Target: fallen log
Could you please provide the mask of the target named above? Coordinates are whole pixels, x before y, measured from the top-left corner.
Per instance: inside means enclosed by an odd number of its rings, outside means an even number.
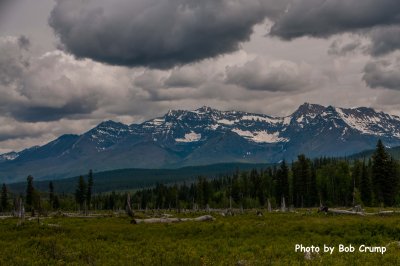
[[[327,212],[336,214],[340,214],[355,215],[365,216],[366,215],[362,212],[357,212],[345,210],[338,210],[332,209],[328,209]]]
[[[338,214],[355,215],[365,216],[365,214],[366,213],[357,211],[349,210],[331,209],[325,206],[321,206],[318,211],[319,212],[331,213]]]
[[[364,213],[367,215],[381,215],[379,216],[392,215],[392,214],[395,215],[400,214],[400,212],[398,211],[378,211],[380,212],[372,213]]]
[[[323,206],[319,208],[318,212],[332,213],[337,214],[356,215],[364,216],[383,215],[381,216],[385,215],[400,214],[400,212],[398,211],[381,211],[373,213],[367,212],[362,211],[364,210],[359,211],[359,209],[344,210],[334,209],[330,209],[327,207]]]
[[[131,223],[136,224],[149,223],[147,224],[158,223],[174,223],[192,221],[200,222],[209,221],[213,221],[216,219],[215,218],[209,215],[204,215],[206,216],[202,216],[195,218],[159,218],[139,219],[133,219],[131,222]]]

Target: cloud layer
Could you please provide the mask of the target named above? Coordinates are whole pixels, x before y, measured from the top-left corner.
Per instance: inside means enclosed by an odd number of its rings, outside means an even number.
[[[29,0],[19,0],[7,14],[0,16],[4,21],[0,37],[0,151],[40,144],[64,133],[81,133],[103,120],[111,119],[127,123],[138,122],[155,117],[171,109],[194,109],[205,104],[224,110],[230,109],[279,115],[287,115],[304,101],[348,107],[357,106],[370,106],[391,113],[400,114],[399,93],[400,2],[393,0],[211,0],[94,0],[44,1],[39,5]],[[55,52],[52,43],[57,39],[59,50]],[[23,33],[28,37],[5,37],[9,35],[18,36]]]
[[[374,88],[385,88],[400,91],[400,55],[390,60],[378,60],[370,62],[365,66],[364,71],[363,79],[369,87]]]
[[[285,0],[281,1],[265,0],[205,0],[201,1],[187,0],[118,0],[111,2],[104,0],[75,0],[65,1],[57,0],[49,21],[55,33],[59,36],[62,48],[79,58],[86,58],[113,65],[166,69],[237,51],[242,43],[248,41],[256,24],[262,23],[267,17],[272,24],[269,35],[288,41],[301,37],[327,38],[333,35],[351,32],[369,37],[371,43],[369,49],[362,49],[374,56],[381,56],[392,52],[400,48],[400,2],[396,0],[363,0]],[[333,47],[332,54],[342,55],[359,47],[360,43],[354,42],[342,47]]]
[[[103,120],[112,119],[127,123],[138,122],[155,117],[171,109],[193,109],[205,104],[222,109],[237,109],[264,112],[265,100],[271,101],[278,94],[291,94],[297,92],[303,92],[310,88],[316,88],[315,84],[320,81],[311,78],[311,68],[305,64],[279,60],[275,61],[261,56],[251,55],[243,51],[214,59],[169,70],[133,69],[102,64],[88,59],[78,60],[62,51],[55,51],[36,56],[30,50],[32,45],[27,37],[7,37],[0,39],[0,119],[0,143],[5,147],[27,143],[38,144],[38,139],[50,139],[64,133],[80,133]],[[234,78],[239,75],[243,76],[239,79]],[[249,106],[250,102],[258,102]]]
[[[339,33],[369,29],[376,26],[381,26],[392,25],[400,23],[400,2],[396,0],[365,0],[361,1],[357,0],[293,0],[290,6],[286,12],[276,20],[271,30],[271,35],[287,40],[305,36],[318,37],[327,37]]]
[[[101,62],[113,65],[120,65],[133,67],[142,66],[162,69],[194,62],[238,50],[241,42],[249,40],[254,25],[263,21],[267,15],[273,17],[285,8],[285,1],[276,2],[272,0],[161,0],[116,0],[111,2],[106,0],[76,0],[64,1],[58,0],[50,18],[50,24],[59,37],[65,49],[79,58],[88,58]]]
[[[235,66],[227,68],[227,83],[241,86],[250,90],[261,91],[282,92],[287,92],[302,91],[313,86],[311,79],[311,72],[310,67],[304,64],[298,64],[288,61],[265,62],[264,60],[256,59],[249,62],[242,66]]]
[[[90,114],[95,111],[108,100],[112,100],[115,93],[122,90],[119,86],[129,86],[131,81],[126,69],[118,68],[107,68],[97,63],[86,61],[77,61],[71,57],[61,52],[55,52],[47,53],[39,57],[32,57],[28,49],[30,40],[25,37],[9,37],[0,39],[0,92],[1,96],[0,100],[2,113],[21,121],[31,122],[44,121],[53,121]],[[109,75],[105,78],[100,78],[106,70]]]

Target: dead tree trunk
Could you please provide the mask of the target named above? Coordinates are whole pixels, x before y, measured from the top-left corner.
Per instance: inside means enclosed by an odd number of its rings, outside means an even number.
[[[271,204],[269,198],[267,201],[267,206],[268,212],[272,212],[272,209]]]
[[[129,192],[127,195],[126,210],[127,215],[131,217],[134,217],[134,213],[131,207],[130,196]]]
[[[286,206],[285,198],[283,195],[281,202],[281,212],[286,212],[287,211]]]

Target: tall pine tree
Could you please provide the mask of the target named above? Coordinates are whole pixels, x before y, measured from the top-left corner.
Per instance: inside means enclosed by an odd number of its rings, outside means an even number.
[[[280,165],[280,167],[277,171],[276,177],[277,179],[276,194],[276,198],[279,203],[284,196],[285,199],[287,203],[289,199],[289,169],[285,161],[284,159]]]
[[[90,209],[92,197],[94,181],[93,178],[93,171],[91,170],[90,169],[88,177],[87,192],[87,196],[86,194],[88,207]]]
[[[49,203],[52,208],[53,208],[54,200],[54,189],[53,182],[50,181],[49,184]]]
[[[384,197],[384,202],[386,206],[393,206],[395,203],[396,195],[398,191],[399,181],[398,164],[391,156],[388,166],[388,175],[386,179],[384,181],[384,187],[383,191]]]
[[[309,207],[315,205],[315,197],[318,195],[313,195],[316,190],[316,185],[314,177],[312,172],[310,160],[305,157],[305,155],[299,155],[297,160],[293,165],[293,198],[295,206],[300,207]]]
[[[87,185],[85,181],[83,176],[80,176],[79,179],[77,187],[75,193],[75,197],[76,201],[79,205],[81,210],[83,209],[87,194]]]
[[[35,190],[33,184],[33,179],[34,179],[30,174],[27,178],[26,198],[26,203],[29,208],[33,209],[34,205]]]
[[[357,159],[354,163],[354,165],[351,173],[352,181],[352,190],[354,190],[356,188],[360,188],[361,177],[362,173],[362,163],[358,160]]]
[[[4,212],[8,210],[8,190],[5,184],[2,185],[1,196],[1,210]]]
[[[379,140],[377,144],[376,149],[372,157],[373,161],[372,166],[372,181],[374,196],[376,202],[374,203],[380,204],[384,203],[386,204],[390,204],[390,200],[391,188],[389,187],[394,184],[390,184],[390,180],[389,176],[391,175],[391,160],[390,156],[387,152],[381,140]]]
[[[372,187],[371,180],[368,168],[365,163],[365,160],[362,165],[361,174],[360,186],[361,200],[366,206],[371,206],[372,202]]]

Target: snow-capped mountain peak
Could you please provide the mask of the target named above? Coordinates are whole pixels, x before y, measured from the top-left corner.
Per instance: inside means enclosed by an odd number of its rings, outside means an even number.
[[[73,169],[89,165],[93,168],[106,169],[133,167],[162,167],[230,162],[277,162],[284,158],[288,160],[295,158],[298,154],[303,153],[309,156],[337,156],[350,154],[373,148],[379,138],[388,146],[400,146],[400,117],[379,112],[369,108],[341,108],[305,103],[289,116],[280,117],[237,111],[222,111],[205,106],[192,111],[180,110],[171,110],[163,116],[137,124],[127,125],[112,121],[105,121],[82,135],[66,135],[41,147],[0,155],[0,174],[3,165],[7,164],[7,175],[14,164],[20,173],[19,167],[35,167],[36,164],[30,162],[40,161],[39,165],[47,162],[50,166],[59,165],[61,172],[69,173]],[[42,172],[38,171],[28,171],[33,174]]]

